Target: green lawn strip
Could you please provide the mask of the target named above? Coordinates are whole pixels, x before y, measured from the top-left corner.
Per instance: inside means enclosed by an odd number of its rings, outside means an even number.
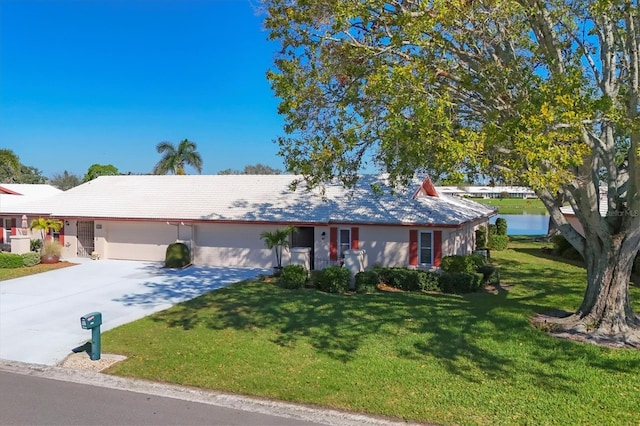
[[[559,308],[573,310],[580,302],[584,288],[584,271],[581,267],[542,257],[539,244],[515,241],[509,251],[492,253],[494,261],[501,266],[503,282],[512,286],[509,291],[463,295],[388,293],[337,296],[311,290],[289,291],[264,282],[239,283],[103,334],[103,351],[128,355],[130,359],[109,369],[109,373],[161,381],[442,424],[634,424],[640,416],[640,351],[613,350],[551,338],[530,326],[527,319],[535,313]],[[635,309],[640,309],[638,288],[631,289]]]
[[[524,213],[531,214],[546,214],[547,210],[539,199],[530,199],[508,198],[504,199],[496,198],[482,199],[484,198],[472,198],[472,200],[480,203],[498,208],[500,214],[520,214]]]
[[[7,269],[3,268],[0,268],[0,281],[12,279],[35,274],[50,271],[55,269],[59,269],[64,267],[73,266],[73,263],[65,262],[59,262],[56,264],[40,264],[28,267],[14,268]]]

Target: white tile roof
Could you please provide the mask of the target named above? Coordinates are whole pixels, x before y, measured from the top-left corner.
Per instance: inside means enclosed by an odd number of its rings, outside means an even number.
[[[441,225],[458,225],[475,219],[493,214],[494,210],[478,203],[450,196],[410,198],[421,180],[416,180],[414,187],[397,196],[385,192],[379,196],[374,195],[370,185],[376,183],[385,186],[381,177],[368,175],[362,176],[356,188],[350,192],[338,185],[327,185],[325,201],[316,191],[307,191],[302,184],[294,193],[288,186],[297,176],[287,175],[206,175],[168,176],[145,175],[141,176],[104,176],[61,193],[43,202],[35,201],[16,206],[16,214],[30,214],[46,211],[56,217],[117,218],[159,220],[179,220],[198,221],[203,220],[253,222],[408,224]]]
[[[26,201],[44,199],[51,197],[62,192],[62,191],[48,184],[10,184],[0,183],[0,213],[11,210],[17,205],[24,203]]]

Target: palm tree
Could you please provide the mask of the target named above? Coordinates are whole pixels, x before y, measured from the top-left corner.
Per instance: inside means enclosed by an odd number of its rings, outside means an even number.
[[[164,154],[153,170],[153,174],[167,174],[172,173],[176,175],[186,175],[185,166],[187,165],[196,169],[199,174],[202,170],[202,159],[200,155],[196,150],[197,144],[186,139],[179,143],[177,148],[170,142],[160,142],[156,147],[157,153]]]
[[[260,238],[264,241],[267,248],[270,249],[274,249],[276,261],[276,265],[274,268],[277,272],[282,269],[282,259],[283,249],[289,246],[289,237],[295,228],[290,226],[285,228],[277,229],[271,232],[265,231],[260,234]]]

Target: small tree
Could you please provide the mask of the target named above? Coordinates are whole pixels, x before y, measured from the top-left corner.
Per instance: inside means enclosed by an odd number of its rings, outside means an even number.
[[[276,261],[276,270],[282,270],[282,259],[283,249],[289,246],[289,235],[294,231],[294,227],[287,227],[268,232],[270,231],[265,231],[260,234],[260,238],[264,241],[267,248],[274,250]]]
[[[51,230],[58,233],[63,226],[63,222],[55,219],[41,218],[31,220],[30,230],[36,230],[40,232],[41,240],[44,242],[46,235],[48,235]]]

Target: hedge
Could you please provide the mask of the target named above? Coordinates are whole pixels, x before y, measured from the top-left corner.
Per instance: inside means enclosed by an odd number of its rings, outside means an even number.
[[[0,268],[6,269],[10,269],[23,267],[23,259],[21,255],[13,253],[0,253]]]

